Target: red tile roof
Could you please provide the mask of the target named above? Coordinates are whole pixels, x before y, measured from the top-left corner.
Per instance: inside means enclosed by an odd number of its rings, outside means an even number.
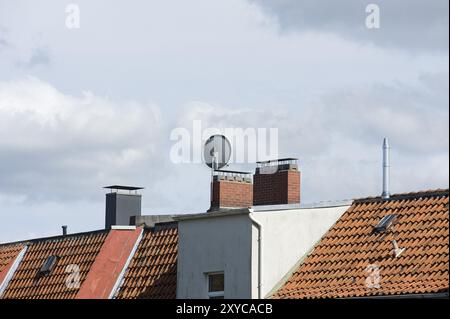
[[[127,262],[134,251],[143,232],[141,226],[134,229],[125,229],[121,230],[115,229],[110,230],[88,273],[86,279],[81,286],[76,298],[79,299],[106,299],[111,296],[122,273],[125,267],[127,267]]]
[[[135,299],[139,298],[156,299],[167,299],[176,298],[177,267],[178,245],[178,232],[176,223],[169,223],[149,229],[145,229],[144,235],[132,260],[126,272],[121,286],[116,296],[119,299]]]
[[[437,190],[392,196],[390,200],[382,200],[378,198],[371,198],[355,201],[323,238],[288,280],[272,297],[277,298],[331,298],[362,297],[382,295],[397,295],[448,292],[449,280],[449,190]],[[383,217],[390,214],[397,214],[397,220],[387,233],[374,233],[373,229]],[[392,241],[396,239],[398,246],[405,249],[398,258],[394,256]]]
[[[75,297],[79,289],[73,286],[69,289],[65,283],[70,273],[66,272],[69,265],[79,265],[80,284],[83,282],[103,243],[108,232],[106,231],[100,231],[98,232],[85,233],[67,236],[35,240],[25,244],[28,246],[26,254],[17,269],[2,296],[2,298],[9,299],[26,299],[30,298],[53,299],[66,299]],[[50,274],[39,277],[38,272],[47,258],[53,255],[58,256],[57,264]]]
[[[4,272],[3,271],[11,261],[13,261],[22,249],[23,249],[24,245],[20,243],[16,243],[14,244],[0,245],[0,273]]]
[[[3,294],[1,298],[24,299],[36,298],[43,299],[70,299],[78,297],[87,297],[86,293],[81,293],[81,289],[90,291],[89,297],[106,298],[112,289],[111,283],[115,283],[129,256],[133,245],[123,242],[123,232],[130,231],[112,230],[101,231],[48,238],[44,238],[16,244],[6,244],[0,245],[0,271],[13,261],[23,247],[28,246],[27,251]],[[176,298],[176,288],[178,241],[177,223],[167,223],[158,225],[152,228],[145,228],[140,242],[126,270],[116,298]],[[45,260],[52,255],[58,256],[57,264],[50,274],[39,277],[38,273]],[[80,270],[79,275],[79,287],[69,287],[66,283],[70,274],[66,268],[70,265],[78,265]],[[114,233],[120,242],[111,242],[114,247],[122,247],[118,253],[122,254],[120,258],[113,256],[116,252],[111,252],[108,240]],[[104,271],[104,266],[96,267],[95,265],[106,263],[114,267],[114,271]],[[99,278],[103,278],[100,284],[102,292],[98,294]],[[118,267],[115,262],[119,258],[122,262]],[[87,278],[91,278],[92,284],[87,284]],[[107,274],[114,274],[113,278],[108,278]],[[134,236],[132,242],[136,243],[137,236]],[[103,287],[108,282],[108,289]],[[139,227],[136,231],[142,232]],[[121,246],[126,245],[126,250]]]
[[[1,297],[5,288],[9,282],[11,272],[13,273],[17,264],[21,261],[20,257],[24,254],[20,252],[24,249],[24,245],[20,244],[12,244],[0,246],[0,297]]]

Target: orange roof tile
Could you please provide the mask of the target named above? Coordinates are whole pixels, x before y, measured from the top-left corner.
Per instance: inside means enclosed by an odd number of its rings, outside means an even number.
[[[24,246],[22,243],[13,243],[15,244],[10,244],[0,245],[0,273],[2,273],[3,269],[14,259],[15,259]]]
[[[1,298],[20,299],[24,298],[65,299],[75,298],[83,284],[101,250],[110,231],[104,230],[95,232],[75,234],[66,236],[40,239],[14,244],[0,244],[0,273],[19,253],[24,246],[28,246],[28,249]],[[142,239],[127,269],[116,298],[176,298],[176,270],[178,247],[178,235],[176,223],[168,223],[145,229]],[[80,278],[79,287],[69,287],[65,284],[70,274],[67,270],[68,265],[78,265]],[[50,274],[41,277],[37,276],[39,270],[47,258],[53,255],[58,256],[57,264]]]
[[[94,232],[71,235],[61,237],[47,238],[31,241],[27,243],[28,249],[26,253],[3,294],[1,298],[10,299],[36,298],[51,299],[66,299],[75,297],[79,289],[76,285],[66,285],[66,281],[71,273],[67,271],[69,265],[77,265],[79,268],[80,285],[83,282],[103,243],[109,231]],[[38,272],[45,261],[51,255],[59,256],[56,265],[50,274],[39,277]],[[0,251],[4,248],[0,245]]]
[[[105,299],[110,298],[116,283],[119,279],[125,267],[127,267],[127,263],[143,232],[141,226],[131,230],[120,230],[114,229],[110,230],[104,242],[93,263],[85,280],[81,286],[76,296],[77,299]]]
[[[437,190],[433,191],[395,195],[388,200],[377,198],[370,198],[355,201],[352,205],[326,234],[310,254],[288,280],[272,297],[277,298],[331,298],[362,297],[384,295],[435,293],[449,291],[449,190]],[[387,233],[376,234],[372,233],[373,228],[384,216],[397,213],[397,220]],[[393,238],[397,241],[400,248],[406,248],[399,257],[394,257],[392,242]]]
[[[176,298],[177,267],[178,245],[178,232],[176,223],[171,223],[144,230],[144,234],[135,254],[132,259],[126,272],[122,283],[116,296],[119,299],[136,299],[140,298],[157,299],[167,299]]]

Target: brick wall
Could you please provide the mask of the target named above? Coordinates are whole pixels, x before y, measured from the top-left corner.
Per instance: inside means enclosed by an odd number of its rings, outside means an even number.
[[[254,176],[253,193],[253,205],[266,205],[287,204],[300,203],[300,172],[297,170],[283,170],[270,174],[261,174],[257,172]]]
[[[214,209],[228,207],[249,207],[253,205],[253,187],[252,183],[243,181],[215,180],[212,185],[212,190],[211,209]]]

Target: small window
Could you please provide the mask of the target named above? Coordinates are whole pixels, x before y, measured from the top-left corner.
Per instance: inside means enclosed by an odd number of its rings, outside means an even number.
[[[208,298],[211,299],[224,299],[224,273],[213,273],[207,275],[208,285]]]
[[[53,255],[47,258],[44,263],[40,269],[38,273],[38,276],[42,276],[45,275],[50,274],[56,265],[58,258],[57,256]]]
[[[375,226],[374,231],[376,233],[385,232],[395,221],[397,216],[395,214],[391,214],[382,218],[380,222],[379,222],[377,226]]]

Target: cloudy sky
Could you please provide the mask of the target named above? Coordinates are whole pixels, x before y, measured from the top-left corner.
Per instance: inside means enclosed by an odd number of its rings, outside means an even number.
[[[174,142],[170,140],[172,129],[182,127],[192,132],[193,120],[200,120],[203,128],[278,128],[280,156],[299,157],[302,174],[302,202],[312,202],[378,195],[381,191],[381,144],[384,136],[388,136],[392,145],[392,192],[402,192],[449,187],[449,85],[448,0],[373,0],[380,7],[380,29],[367,29],[366,0],[237,0],[215,1],[207,0],[123,1],[119,3],[104,0],[42,1],[0,0],[0,242],[59,234],[61,225],[69,225],[69,233],[102,228],[104,223],[104,185],[113,184],[142,185],[144,214],[203,212],[209,207],[209,171],[200,163],[174,164],[169,155]],[[80,28],[68,28],[66,7],[72,2],[80,9]],[[233,169],[251,169],[252,165],[235,165]]]

